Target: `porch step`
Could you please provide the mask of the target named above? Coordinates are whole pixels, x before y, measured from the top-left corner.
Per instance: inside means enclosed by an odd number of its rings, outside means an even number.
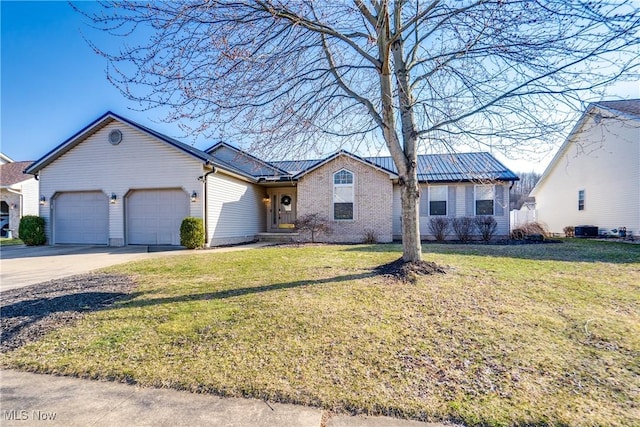
[[[265,232],[257,234],[258,241],[265,242],[278,242],[283,243],[292,242],[298,239],[300,233],[290,232]]]

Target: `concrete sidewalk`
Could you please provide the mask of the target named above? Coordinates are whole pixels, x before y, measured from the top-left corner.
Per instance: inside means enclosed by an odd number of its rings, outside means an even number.
[[[3,427],[18,426],[152,426],[175,426],[258,427],[426,427],[442,427],[446,424],[416,422],[384,417],[359,417],[330,415],[319,409],[295,405],[271,403],[254,399],[226,398],[172,390],[143,388],[124,384],[28,373],[2,369],[0,373],[0,423]]]

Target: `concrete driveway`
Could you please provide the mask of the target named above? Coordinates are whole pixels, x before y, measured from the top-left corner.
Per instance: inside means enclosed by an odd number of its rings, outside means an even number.
[[[180,255],[187,255],[197,253],[245,250],[265,246],[263,242],[224,248],[212,249],[204,251],[184,250],[160,250],[152,247],[153,252],[149,252],[149,247],[143,246],[110,247],[100,246],[42,246],[36,247],[16,246],[0,247],[0,291],[18,288],[46,281],[89,272],[101,268],[136,260],[165,256]]]

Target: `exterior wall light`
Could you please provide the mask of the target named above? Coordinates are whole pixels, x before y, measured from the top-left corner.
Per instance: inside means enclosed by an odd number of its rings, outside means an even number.
[[[269,197],[265,197],[261,200],[266,204],[269,204],[271,200]]]
[[[112,193],[110,197],[110,202],[111,204],[115,204],[117,200],[117,195],[114,193]]]
[[[39,201],[40,205],[44,205],[46,201],[46,197],[43,195],[41,195]]]
[[[198,195],[196,191],[194,190],[191,194],[191,202],[194,203],[198,200],[197,199]]]

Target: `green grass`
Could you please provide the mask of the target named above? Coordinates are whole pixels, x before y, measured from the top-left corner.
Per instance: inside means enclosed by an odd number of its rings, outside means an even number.
[[[5,246],[22,245],[23,243],[20,239],[12,238],[0,238],[0,246]]]
[[[328,410],[387,415],[427,420],[455,420],[471,425],[640,425],[640,245],[574,240],[558,244],[515,246],[425,244],[425,258],[447,267],[449,273],[420,278],[416,284],[394,282],[371,273],[372,268],[400,257],[398,245],[312,246],[171,257],[126,264],[108,270],[134,275],[139,285],[133,297],[107,310],[92,313],[75,325],[57,330],[40,341],[1,356],[3,367],[133,382],[146,386],[165,387],[230,396],[245,396],[324,407]]]

